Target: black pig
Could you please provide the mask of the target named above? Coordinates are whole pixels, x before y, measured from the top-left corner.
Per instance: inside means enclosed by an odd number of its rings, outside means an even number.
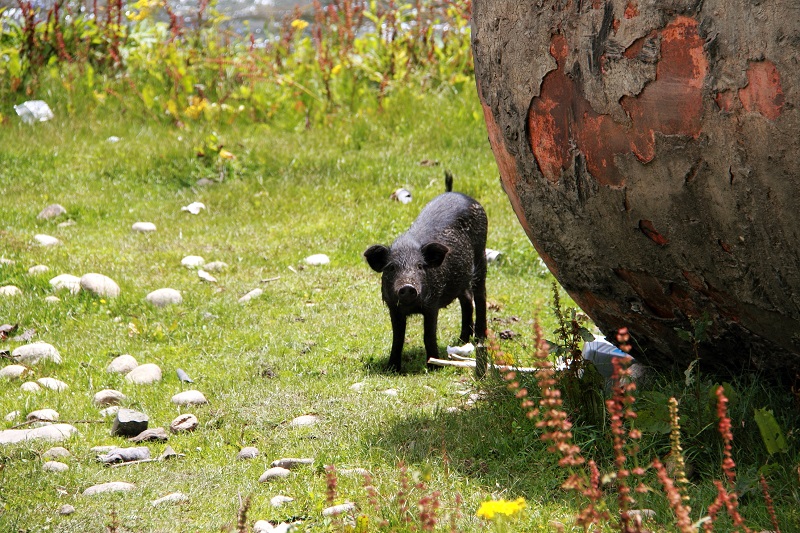
[[[477,201],[461,193],[447,192],[440,195],[427,204],[407,232],[399,236],[390,247],[379,245],[370,246],[363,254],[372,269],[382,273],[382,297],[389,309],[393,332],[393,338],[389,366],[396,371],[401,371],[401,358],[408,314],[422,314],[424,321],[424,343],[427,359],[438,356],[437,333],[438,312],[458,297],[462,312],[461,342],[466,343],[474,333],[479,339],[486,336],[486,297],[485,292],[486,264],[485,251],[488,221],[484,210]],[[473,325],[473,296],[475,311],[475,322]]]

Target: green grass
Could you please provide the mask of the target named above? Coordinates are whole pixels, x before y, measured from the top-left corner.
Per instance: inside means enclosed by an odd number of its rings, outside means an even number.
[[[404,376],[385,372],[391,333],[388,315],[380,299],[379,278],[360,257],[370,243],[388,243],[408,226],[425,203],[444,189],[443,168],[455,173],[455,188],[482,201],[490,221],[488,247],[503,251],[502,260],[490,266],[487,281],[490,327],[496,331],[510,328],[522,335],[502,346],[519,357],[531,351],[530,321],[537,315],[548,332],[556,328],[549,306],[552,278],[540,262],[502,192],[477,101],[471,93],[398,97],[387,113],[357,117],[329,127],[301,128],[191,123],[182,129],[101,112],[57,119],[30,127],[10,121],[0,128],[0,255],[16,263],[0,267],[0,285],[15,284],[25,292],[21,297],[0,299],[0,322],[36,329],[35,338],[57,346],[65,362],[33,368],[36,377],[53,376],[70,384],[67,392],[22,393],[17,382],[0,382],[0,414],[21,410],[19,422],[32,410],[51,407],[81,431],[64,445],[73,453],[68,473],[42,473],[40,455],[51,446],[43,443],[0,448],[1,531],[104,531],[115,509],[122,531],[215,531],[234,522],[243,498],[253,495],[248,521],[301,519],[308,531],[342,529],[319,514],[326,505],[324,465],[365,468],[372,472],[385,514],[395,527],[402,528],[396,502],[400,461],[431,490],[442,491],[444,521],[453,511],[456,492],[463,496],[461,532],[485,529],[474,513],[481,500],[525,496],[529,508],[513,530],[544,531],[552,519],[570,525],[581,503],[559,488],[564,476],[517,405],[495,381],[478,385],[467,371],[448,369],[427,373],[423,360],[421,319],[410,320]],[[171,436],[168,443],[185,459],[108,469],[96,462],[91,446],[128,443],[110,435],[111,420],[101,420],[92,395],[107,387],[127,394],[125,405],[149,414],[151,427],[166,426],[183,411],[196,414],[201,424],[193,434]],[[45,303],[53,275],[100,272],[116,280],[123,292],[116,300],[61,293],[60,303]],[[123,352],[163,368],[162,383],[135,387],[103,370],[111,359]],[[198,188],[197,179],[218,177],[218,168],[196,156],[196,150],[213,131],[236,157],[222,183]],[[257,480],[272,460],[284,457],[313,457],[317,462],[284,480],[261,484]],[[189,386],[179,383],[175,369],[182,367],[211,402],[205,407],[175,408],[169,398]],[[186,254],[229,263],[216,284],[207,284],[179,263]],[[371,513],[360,476],[339,476],[337,502],[352,500]],[[159,310],[145,303],[145,294],[161,286],[179,289],[184,304]],[[439,345],[456,343],[460,310],[454,305],[440,313]],[[784,520],[797,520],[797,483],[778,486],[779,510]],[[92,484],[113,480],[136,483],[135,492],[87,497],[80,494]],[[75,224],[66,228],[35,217],[49,203],[62,203]],[[602,428],[584,428],[576,437],[586,450],[608,451]],[[150,501],[177,490],[190,496],[188,503],[151,507]],[[287,421],[313,412],[322,422],[310,428],[290,428]],[[642,501],[672,523],[662,497],[650,493]],[[413,203],[405,205],[388,200],[393,189],[403,186],[413,191]],[[307,268],[302,259],[317,252],[330,255],[331,265]],[[32,239],[41,232],[63,240],[60,247],[42,249]],[[234,459],[241,446],[258,446],[261,457],[247,462]],[[134,221],[153,221],[159,229],[148,236],[130,231]],[[468,408],[466,392],[486,388],[490,398]],[[295,502],[274,510],[268,500],[279,493],[295,497]],[[208,209],[195,217],[180,210],[191,201],[202,201]],[[245,306],[238,298],[257,286],[265,293]],[[751,498],[758,525],[768,528],[762,504]],[[50,272],[31,277],[26,270],[37,263],[50,266]],[[697,491],[710,503],[710,482],[700,479]],[[74,516],[58,516],[60,505],[75,505]],[[424,158],[441,162],[433,168],[419,165]],[[664,440],[654,438],[650,449],[664,449]],[[366,382],[360,393],[349,389],[356,382]],[[410,496],[414,513],[421,490]],[[150,444],[155,457],[166,444]],[[396,398],[382,393],[391,387],[400,392]],[[119,143],[105,142],[111,134],[123,138]],[[13,349],[20,343],[4,342],[0,348]]]

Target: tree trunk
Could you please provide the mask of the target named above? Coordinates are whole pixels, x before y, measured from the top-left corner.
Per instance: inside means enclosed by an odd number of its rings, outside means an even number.
[[[800,370],[800,149],[800,117],[796,108],[800,78],[800,8],[795,0],[555,0],[475,0],[473,8],[473,44],[477,82],[491,144],[506,194],[537,252],[570,295],[612,339],[615,328],[628,327],[634,339],[635,356],[652,365],[689,364],[696,356],[685,334],[704,322],[711,324],[697,339],[702,366],[737,373],[751,368],[794,380]]]

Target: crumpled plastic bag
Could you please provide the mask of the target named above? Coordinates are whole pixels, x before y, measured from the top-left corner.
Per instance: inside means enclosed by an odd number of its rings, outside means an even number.
[[[15,105],[14,108],[17,113],[26,124],[32,124],[36,122],[44,122],[53,119],[54,115],[47,103],[42,100],[33,100],[31,101],[27,101],[19,105]]]

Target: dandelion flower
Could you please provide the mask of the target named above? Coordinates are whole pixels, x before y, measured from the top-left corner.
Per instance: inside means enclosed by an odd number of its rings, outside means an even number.
[[[305,29],[310,24],[306,21],[301,19],[296,19],[292,21],[291,26],[293,28],[296,30],[301,31]]]
[[[520,512],[526,505],[525,499],[521,497],[513,501],[503,500],[491,500],[482,502],[476,514],[477,517],[483,518],[489,520],[494,519],[495,515],[499,515],[512,516]]]

